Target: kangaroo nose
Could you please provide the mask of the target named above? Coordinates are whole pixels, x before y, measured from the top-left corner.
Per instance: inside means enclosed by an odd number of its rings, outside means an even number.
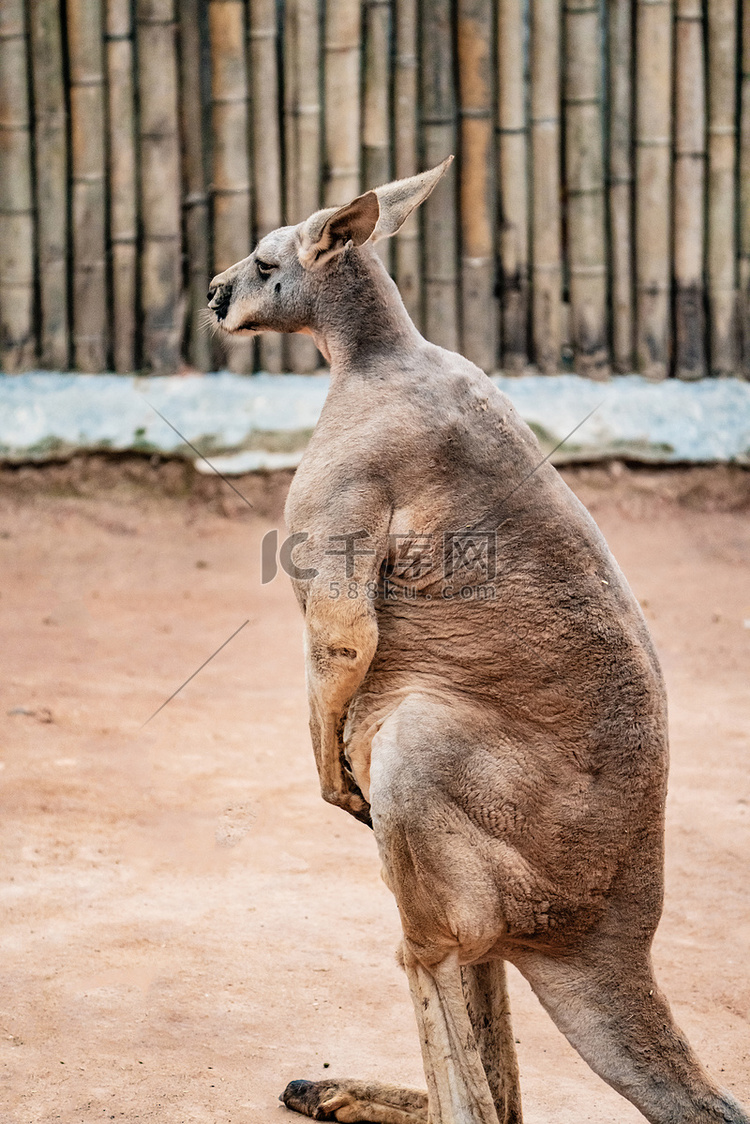
[[[209,308],[213,310],[219,320],[225,319],[228,311],[232,293],[232,284],[227,284],[215,285],[212,283],[207,294],[208,300]]]

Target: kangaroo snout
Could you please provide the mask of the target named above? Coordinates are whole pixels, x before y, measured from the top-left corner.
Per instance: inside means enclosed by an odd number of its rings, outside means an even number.
[[[231,299],[233,286],[231,281],[223,282],[216,278],[211,283],[207,294],[208,306],[215,314],[219,321],[223,321],[226,317],[229,307]]]

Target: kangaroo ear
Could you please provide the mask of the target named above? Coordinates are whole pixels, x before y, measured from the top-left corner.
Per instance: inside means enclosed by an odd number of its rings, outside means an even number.
[[[321,211],[311,216],[304,224],[300,233],[299,261],[307,269],[317,269],[335,255],[341,252],[350,241],[355,247],[364,244],[372,235],[380,214],[378,198],[375,192],[369,191],[341,208]]]
[[[372,238],[372,242],[396,234],[413,210],[427,198],[449,167],[454,158],[451,154],[440,164],[434,168],[409,178],[393,182],[375,189],[380,208],[380,214]]]

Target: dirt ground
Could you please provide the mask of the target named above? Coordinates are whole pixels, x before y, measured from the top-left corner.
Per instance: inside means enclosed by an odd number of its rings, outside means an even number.
[[[198,477],[179,464],[88,458],[63,466],[0,471],[0,615],[4,669],[0,680],[1,908],[0,921],[0,1118],[4,1124],[158,1121],[162,1124],[282,1124],[293,1119],[276,1099],[290,1078],[344,1075],[423,1085],[418,1045],[406,983],[393,957],[399,928],[394,902],[380,879],[374,839],[368,829],[320,801],[306,725],[300,620],[287,578],[260,583],[260,540],[269,527],[279,526],[288,474],[235,481],[255,506],[252,512],[218,480]],[[645,609],[664,665],[670,693],[673,758],[669,801],[666,908],[655,946],[658,975],[686,1032],[717,1080],[750,1104],[750,473],[726,469],[636,470],[616,465],[567,471],[567,478],[593,512]],[[548,1020],[522,979],[512,972],[511,985],[527,1124],[627,1124],[643,1118],[588,1070]],[[245,620],[250,623],[151,722],[142,724]]]

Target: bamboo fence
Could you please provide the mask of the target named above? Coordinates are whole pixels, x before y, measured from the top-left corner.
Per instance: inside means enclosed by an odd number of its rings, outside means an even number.
[[[324,0],[324,25],[325,33],[323,67],[324,101],[324,148],[326,164],[324,202],[327,207],[352,198],[359,194],[362,138],[360,134],[361,122],[360,89],[363,35],[361,0]]]
[[[737,365],[736,303],[736,211],[735,207],[737,130],[736,123],[737,76],[735,70],[737,51],[737,5],[734,0],[707,0],[708,86],[707,110],[708,156],[707,272],[709,296],[709,321],[711,373],[720,376],[732,375]]]
[[[249,52],[248,56],[251,76],[253,197],[255,202],[255,233],[258,240],[282,225],[283,217],[281,129],[277,110],[280,88],[278,60],[279,37],[277,25],[275,0],[250,0]],[[260,337],[259,356],[261,368],[271,373],[280,373],[284,367],[281,337],[268,333]]]
[[[66,125],[66,96],[63,59],[63,38],[56,0],[33,0],[29,7],[34,111],[34,133],[37,212],[36,230],[39,294],[39,337],[40,359],[45,366],[63,369],[68,366],[70,343],[68,321],[68,279],[66,257],[68,222],[67,190],[68,176]]]
[[[393,178],[392,170],[390,133],[391,59],[390,45],[392,10],[392,0],[364,0],[363,13],[363,44],[362,165],[362,181],[366,184],[378,185],[388,182]],[[376,248],[387,268],[392,269],[392,246],[390,240],[382,240]]]
[[[249,83],[246,56],[247,33],[244,0],[208,0],[211,56],[212,138],[213,255],[216,271],[223,271],[238,260],[247,256],[251,248],[251,192]],[[244,338],[232,343],[227,349],[230,368],[237,372],[250,372],[254,369],[255,349],[254,340]]]
[[[379,243],[378,252],[399,286],[408,311],[429,340],[461,351],[485,370],[577,371],[595,379],[636,370],[650,379],[750,376],[750,0],[218,0],[4,0],[0,7],[0,362],[7,373],[36,368],[165,372],[218,369],[312,372],[323,362],[309,337],[264,337],[227,348],[205,329],[207,282],[279,225],[298,223],[319,207],[344,203],[363,190],[457,157],[442,183],[393,241]]]
[[[322,146],[323,125],[321,8],[318,0],[288,0],[285,9],[284,42],[283,50],[285,103],[284,121],[286,222],[299,223],[322,205],[323,181]],[[314,371],[321,362],[312,340],[295,334],[289,338],[285,349],[287,364],[292,371],[303,373]]]
[[[636,176],[635,191],[636,213],[636,367],[651,379],[665,378],[669,369],[671,337],[670,324],[670,296],[672,229],[671,216],[672,130],[672,74],[673,0],[636,0]]]
[[[140,290],[142,331],[141,350],[144,365],[159,372],[179,369],[184,310],[182,267],[182,205],[175,8],[173,0],[136,0],[138,67],[140,210],[141,217]]]
[[[704,22],[702,0],[677,0],[675,34],[674,213],[674,341],[676,374],[683,379],[698,378],[706,374],[706,361],[703,268],[705,250],[704,225],[705,163],[706,152],[705,141]]]
[[[460,159],[459,194],[461,268],[460,284],[463,349],[467,357],[484,369],[492,369],[497,363],[497,315],[494,293],[495,259],[495,187],[493,68],[493,34],[492,7],[483,0],[458,0],[458,26],[457,49],[459,107],[459,147]]]
[[[109,141],[109,224],[112,286],[112,354],[114,369],[121,372],[133,371],[137,361],[137,203],[138,199],[134,64],[134,23],[130,0],[107,0],[106,19],[106,47]]]
[[[499,0],[497,14],[497,148],[498,230],[499,286],[501,306],[501,363],[512,372],[524,371],[529,361],[529,210],[527,169],[528,163],[528,118],[526,110],[527,94],[525,78],[524,33],[524,0]]]
[[[741,125],[739,135],[739,293],[738,312],[742,353],[741,368],[745,378],[750,378],[750,1],[742,0],[742,32],[740,66],[741,95],[740,100]]]
[[[576,366],[581,373],[594,378],[606,377],[609,372],[608,353],[606,240],[605,234],[604,123],[601,70],[598,46],[601,39],[601,10],[599,4],[586,0],[566,0],[564,20],[565,56],[564,77],[565,147],[565,173],[567,204],[567,254],[570,296],[569,334]]]
[[[210,194],[210,107],[207,103],[210,86],[210,42],[208,32],[208,14],[200,0],[181,0],[179,5],[180,131],[182,151],[184,252],[187,259],[187,275],[185,279],[185,325],[184,354],[189,366],[202,370],[210,369],[219,355],[205,329],[201,315],[206,303],[207,280],[212,274]]]
[[[421,6],[419,36],[421,49],[419,102],[422,164],[432,168],[457,148],[457,101],[453,78],[455,61],[451,0],[431,0],[428,19],[426,6]],[[455,174],[451,171],[439,191],[433,192],[422,208],[423,256],[425,309],[423,327],[427,338],[440,345],[454,350],[460,345],[458,317],[458,262],[459,244]]]
[[[560,87],[561,13],[559,0],[536,0],[532,6],[531,29],[531,67],[530,118],[532,181],[531,191],[532,237],[531,273],[533,354],[541,371],[552,374],[559,368],[562,343],[562,272]]]
[[[418,36],[418,0],[398,0],[393,13],[393,143],[393,173],[397,179],[410,177],[419,171],[418,64],[419,59]],[[422,285],[420,221],[421,215],[416,211],[404,224],[393,247],[393,257],[396,279],[407,310],[418,327],[422,327]]]
[[[607,156],[608,200],[609,215],[608,230],[608,249],[610,285],[610,317],[611,359],[614,370],[622,374],[634,369],[634,259],[632,210],[634,177],[632,104],[633,100],[633,29],[631,4],[622,0],[608,0],[607,8],[608,28],[608,110],[609,144]]]
[[[22,370],[33,364],[35,351],[34,328],[34,227],[31,128],[28,74],[28,45],[25,13],[21,0],[8,0],[0,9],[0,338],[5,369],[11,371]]]
[[[67,44],[68,50],[71,148],[72,264],[72,330],[73,362],[82,371],[96,372],[106,367],[109,353],[107,272],[106,259],[107,236],[106,133],[104,73],[104,16],[101,0],[67,0]]]

